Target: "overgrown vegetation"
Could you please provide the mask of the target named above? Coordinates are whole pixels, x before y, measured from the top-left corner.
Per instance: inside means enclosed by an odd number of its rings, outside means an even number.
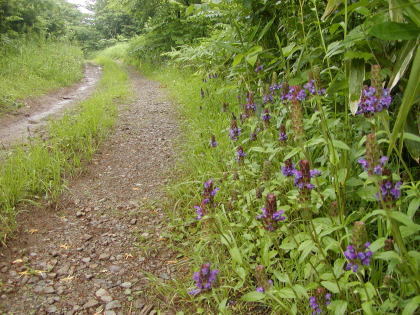
[[[83,56],[81,49],[67,42],[45,40],[39,38],[28,40],[9,40],[7,46],[3,46],[0,50],[0,112],[12,110],[17,108],[23,105],[22,100],[27,97],[40,95],[52,89],[69,85],[82,78]]]
[[[50,123],[48,129],[48,140],[44,141],[38,138],[32,139],[28,145],[21,145],[12,150],[2,162],[0,168],[0,237],[2,241],[14,230],[17,211],[24,209],[26,203],[33,204],[29,200],[37,202],[54,202],[63,190],[68,179],[79,170],[83,163],[88,162],[102,141],[108,134],[115,121],[116,108],[114,103],[123,101],[129,94],[129,88],[127,82],[127,75],[124,69],[108,58],[99,56],[96,61],[103,66],[103,76],[95,93],[92,97],[81,103],[76,111],[67,112],[62,119]]]
[[[419,263],[419,142],[420,53],[418,47],[420,7],[414,0],[370,1],[282,1],[209,1],[193,4],[180,1],[163,2],[151,17],[142,35],[132,40],[128,52],[131,61],[145,69],[163,62],[171,64],[172,68],[161,66],[155,73],[160,80],[166,83],[182,105],[186,138],[183,148],[182,178],[169,188],[173,198],[171,238],[186,257],[191,258],[193,279],[189,282],[184,279],[168,285],[156,285],[165,302],[171,301],[194,313],[275,314],[329,313],[334,314],[415,314],[418,310],[420,300]],[[196,27],[187,27],[193,20]]]

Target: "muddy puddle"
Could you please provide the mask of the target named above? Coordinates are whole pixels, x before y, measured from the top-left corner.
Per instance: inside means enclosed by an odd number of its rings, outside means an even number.
[[[47,123],[49,119],[56,119],[61,116],[68,109],[90,96],[93,92],[101,76],[102,71],[101,67],[89,63],[85,65],[84,73],[84,77],[80,82],[69,87],[59,89],[46,95],[32,99],[28,99],[23,102],[27,105],[17,111],[5,115],[0,117],[0,148],[6,148],[17,143],[26,142],[28,138],[33,136]]]

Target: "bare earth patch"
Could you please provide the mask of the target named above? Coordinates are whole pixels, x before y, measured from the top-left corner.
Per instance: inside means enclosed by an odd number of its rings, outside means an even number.
[[[151,273],[165,282],[173,278],[176,270],[175,253],[168,249],[169,242],[164,236],[166,221],[161,205],[164,198],[163,185],[174,160],[173,144],[178,132],[175,110],[159,88],[159,83],[148,81],[130,69],[130,75],[136,99],[133,103],[121,106],[115,132],[87,168],[86,172],[70,184],[56,210],[40,209],[24,215],[25,221],[16,240],[9,243],[8,248],[2,248],[0,258],[0,309],[7,313],[18,314],[155,314],[153,302],[147,299],[148,280],[144,272]]]
[[[25,106],[18,110],[4,115],[0,117],[0,145],[7,146],[17,141],[24,141],[33,134],[36,130],[45,125],[47,118],[53,116],[57,117],[67,109],[90,96],[99,80],[102,72],[99,66],[87,63],[84,70],[84,77],[80,82],[68,87],[62,88],[40,97],[24,100]]]

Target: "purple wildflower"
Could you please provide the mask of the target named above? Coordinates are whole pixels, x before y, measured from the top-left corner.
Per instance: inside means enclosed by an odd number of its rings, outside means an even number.
[[[401,195],[401,191],[400,188],[402,184],[403,183],[399,181],[395,183],[390,179],[384,179],[380,184],[380,198],[385,202],[395,201],[395,200],[399,199]]]
[[[194,206],[194,207],[196,211],[197,216],[196,219],[198,220],[202,219],[202,218],[204,215],[204,204],[201,205],[203,206]]]
[[[233,116],[231,122],[231,126],[229,131],[229,135],[230,137],[233,141],[237,141],[241,133],[241,129],[238,127],[236,118],[237,117]]]
[[[284,210],[281,210],[277,211],[277,205],[276,196],[273,194],[268,194],[266,199],[266,203],[265,207],[262,208],[262,214],[259,215],[255,218],[258,220],[263,220],[264,222],[264,228],[269,231],[273,231],[277,228],[276,223],[282,221],[286,220],[286,217],[282,215],[284,214]]]
[[[311,170],[309,165],[309,161],[305,160],[302,160],[299,162],[300,170],[295,169],[294,171],[294,175],[295,179],[294,182],[295,186],[299,188],[301,190],[311,190],[315,188],[315,186],[314,185],[310,183],[311,178],[314,177],[318,176],[322,173],[320,171],[315,169]]]
[[[198,288],[189,292],[190,295],[196,295],[202,292],[210,290],[216,280],[219,270],[215,269],[211,270],[211,263],[207,263],[202,265],[200,271],[194,273],[193,278],[194,282],[195,280],[195,286]]]
[[[326,293],[327,291],[323,288],[321,287],[316,290],[315,295],[310,297],[309,300],[309,305],[312,310],[312,315],[321,314],[326,305],[329,305],[331,302],[331,295],[330,293]]]
[[[274,101],[274,97],[273,94],[270,93],[263,96],[263,101],[265,104],[268,103],[272,103]]]
[[[386,156],[382,156],[379,160],[379,164],[375,165],[370,165],[369,161],[368,160],[364,158],[360,158],[357,162],[361,165],[364,171],[369,171],[372,167],[372,170],[373,174],[378,175],[382,175],[383,173],[384,168],[383,168],[386,164],[388,160],[388,157]]]
[[[242,146],[240,146],[237,148],[236,155],[236,159],[238,163],[242,163],[246,154],[244,151]]]
[[[215,136],[213,134],[210,141],[210,147],[217,147],[218,143],[216,140]]]
[[[266,108],[264,111],[263,116],[262,114],[262,119],[266,125],[269,125],[271,117],[269,109]]]
[[[304,89],[308,90],[308,91],[311,95],[315,95],[317,93],[315,85],[315,80],[311,80],[303,86],[304,88]]]
[[[370,262],[370,261],[371,256],[372,258],[373,252],[369,250],[370,243],[366,242],[363,246],[362,248],[357,248],[357,247],[353,245],[349,245],[348,244],[347,249],[344,253],[345,257],[348,261],[345,267],[346,270],[352,270],[353,272],[357,272],[360,264],[364,266],[369,266]]]
[[[282,89],[283,86],[284,85],[275,83],[269,87],[269,89],[271,92],[275,92],[274,91]]]
[[[204,201],[203,199],[204,204],[209,204],[213,205],[215,196],[220,189],[214,186],[213,180],[210,179],[204,183],[204,189],[203,193]]]
[[[362,114],[368,117],[372,116],[375,113],[383,111],[384,109],[388,109],[392,101],[392,98],[388,89],[378,88],[371,86],[367,87],[367,86],[363,89],[361,98],[358,105],[358,110],[355,114]]]
[[[286,133],[286,129],[284,125],[281,125],[280,128],[279,135],[279,139],[277,139],[281,142],[286,142],[288,139],[288,137]]]
[[[285,161],[285,165],[283,166],[281,170],[282,170],[282,174],[287,177],[294,176],[295,168],[294,164],[292,163],[291,159],[289,159]]]
[[[265,291],[266,290],[262,287],[258,287],[256,290],[257,292],[264,293]]]
[[[263,70],[264,68],[264,66],[263,65],[259,65],[255,68],[255,72],[257,72],[257,73]]]

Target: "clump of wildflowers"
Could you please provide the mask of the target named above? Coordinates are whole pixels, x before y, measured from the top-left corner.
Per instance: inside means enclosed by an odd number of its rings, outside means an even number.
[[[344,253],[345,257],[348,261],[345,267],[346,270],[352,270],[353,272],[357,272],[360,266],[369,266],[371,257],[373,256],[373,252],[369,248],[370,244],[367,240],[367,235],[366,228],[364,222],[358,221],[354,224],[352,235],[352,244],[348,245],[347,249]]]
[[[261,214],[257,216],[257,220],[262,220],[264,223],[264,228],[269,231],[274,231],[277,227],[277,223],[281,221],[285,221],[286,217],[282,215],[284,214],[284,210],[277,210],[277,206],[276,197],[274,194],[268,194],[266,198],[266,203],[265,207],[262,208],[262,214]]]
[[[269,290],[273,285],[273,281],[268,279],[264,269],[265,269],[263,265],[257,265],[255,269],[255,275],[257,282],[258,287],[256,289],[257,292],[259,292],[263,293]]]
[[[312,310],[312,315],[321,314],[324,308],[331,303],[331,294],[321,287],[316,290],[315,295],[310,297],[309,300],[309,304]]]
[[[216,140],[215,135],[212,135],[211,138],[210,143],[210,147],[217,147],[218,143]]]
[[[287,141],[288,139],[288,137],[286,133],[286,129],[284,125],[281,125],[280,128],[279,134],[279,138],[278,140],[283,143]]]
[[[246,154],[244,151],[242,146],[239,146],[236,151],[236,159],[238,163],[242,163]]]
[[[239,128],[237,124],[237,120],[235,116],[233,114],[232,117],[231,124],[229,132],[230,137],[233,141],[237,141],[241,133],[241,129]]]
[[[195,280],[195,285],[197,288],[193,290],[188,292],[191,295],[196,295],[202,293],[202,292],[210,290],[214,284],[215,280],[216,281],[219,270],[215,269],[211,270],[211,265],[210,263],[206,263],[201,266],[201,267],[200,271],[194,273],[193,278],[194,282]]]
[[[285,95],[285,99],[286,99],[292,102],[299,101],[303,101],[306,99],[307,95],[305,89],[303,89],[299,86],[290,86],[289,89],[288,93]]]

